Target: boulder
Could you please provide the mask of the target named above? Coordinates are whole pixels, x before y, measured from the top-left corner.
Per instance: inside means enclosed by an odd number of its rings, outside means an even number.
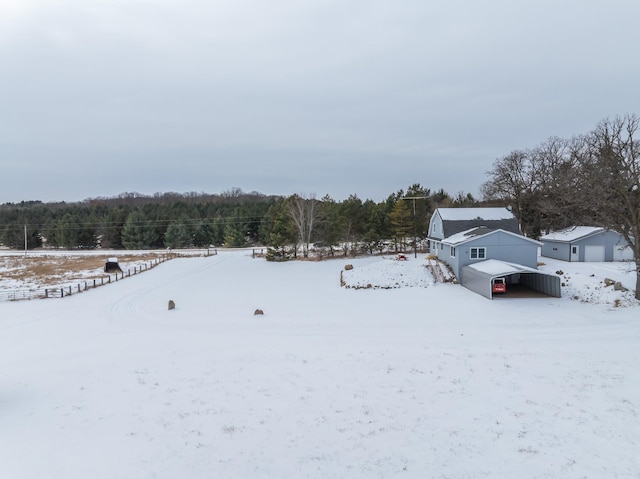
[[[175,302],[173,300],[169,300],[168,305],[168,310],[172,310],[175,309]]]
[[[614,290],[619,291],[625,292],[628,291],[620,282],[615,282],[614,286]]]
[[[254,315],[264,315],[264,314],[263,310],[259,309],[257,309],[254,311]]]

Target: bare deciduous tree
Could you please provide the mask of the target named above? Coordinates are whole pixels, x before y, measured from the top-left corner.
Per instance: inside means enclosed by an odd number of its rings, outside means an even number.
[[[493,169],[489,173],[490,179],[482,185],[481,190],[485,200],[499,200],[512,206],[513,210],[519,221],[521,229],[524,234],[535,236],[536,231],[532,231],[532,227],[536,222],[532,220],[531,216],[535,211],[535,204],[538,194],[537,181],[539,177],[540,166],[538,162],[538,158],[529,151],[516,150],[504,157],[496,160],[493,165]]]
[[[539,196],[538,207],[540,215],[540,227],[546,232],[578,224],[583,218],[588,217],[589,207],[582,197],[586,190],[585,179],[581,173],[581,163],[586,154],[587,144],[585,137],[576,137],[569,140],[553,137],[532,151],[537,158],[537,163],[540,165],[538,183]]]
[[[637,241],[640,237],[640,141],[638,137],[640,126],[640,117],[633,115],[602,120],[588,137],[589,147],[589,155],[583,159],[582,170],[589,194],[581,196],[585,200],[590,199],[589,205],[592,214],[601,226],[608,228],[621,234],[633,249],[637,275],[635,297],[640,301],[640,245]]]
[[[295,225],[298,232],[304,258],[307,258],[309,254],[309,245],[311,241],[314,223],[317,215],[317,201],[313,195],[307,198],[294,194],[289,198],[287,203],[288,211]]]

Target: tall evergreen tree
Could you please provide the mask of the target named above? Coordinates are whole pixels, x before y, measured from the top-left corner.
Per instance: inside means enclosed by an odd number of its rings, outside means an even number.
[[[270,206],[267,216],[265,227],[267,238],[268,249],[266,259],[272,261],[283,261],[288,259],[295,253],[297,237],[295,228],[287,207],[284,200]]]
[[[315,237],[319,244],[318,249],[323,254],[327,254],[333,258],[335,255],[335,251],[341,240],[341,228],[339,220],[339,204],[332,198],[328,194],[320,200],[318,207],[318,216],[315,229]]]
[[[190,247],[193,243],[193,229],[188,218],[183,214],[179,219],[172,221],[167,228],[164,235],[164,246],[170,248],[181,248]]]
[[[127,249],[150,249],[157,239],[157,234],[154,225],[142,211],[135,210],[129,214],[122,230],[122,244]]]
[[[343,249],[345,256],[349,254],[355,256],[358,251],[358,243],[362,238],[364,231],[363,212],[364,214],[362,201],[357,195],[352,194],[340,204],[339,213],[339,224],[341,225]]]
[[[213,230],[210,223],[205,221],[200,223],[197,227],[194,233],[193,238],[193,245],[196,247],[207,247],[210,245],[214,244],[213,237]]]
[[[412,235],[413,225],[413,215],[406,202],[402,201],[397,201],[389,215],[389,218],[393,233],[396,247],[400,246],[401,250],[405,251],[407,238]]]

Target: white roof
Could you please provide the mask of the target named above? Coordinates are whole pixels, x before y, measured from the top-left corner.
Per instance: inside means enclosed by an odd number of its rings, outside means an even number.
[[[452,245],[458,244],[479,236],[483,236],[489,232],[497,231],[495,230],[488,230],[481,234],[469,236],[469,233],[479,228],[475,227],[455,234],[442,240],[442,241]]]
[[[557,231],[541,236],[540,240],[547,240],[569,242],[574,241],[587,236],[604,231],[604,228],[587,226],[574,226],[561,230]]]
[[[484,230],[475,227],[450,236],[441,240],[444,243],[450,245],[456,245],[464,243],[480,237],[489,235],[498,232],[502,232],[506,234],[518,237],[539,245],[542,245],[542,243],[528,237],[501,229],[490,229]],[[475,231],[479,229],[478,234],[469,235],[470,232]]]
[[[508,263],[503,261],[492,259],[491,259],[480,262],[471,264],[467,266],[476,270],[492,276],[499,276],[525,272],[540,272],[537,270],[523,265]]]
[[[468,220],[474,220],[479,218],[485,220],[496,220],[513,219],[514,217],[513,213],[506,208],[438,208],[437,210],[443,220],[457,221]]]

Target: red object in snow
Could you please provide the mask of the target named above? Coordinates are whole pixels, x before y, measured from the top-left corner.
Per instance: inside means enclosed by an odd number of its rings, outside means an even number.
[[[402,254],[398,254],[396,258],[398,260],[407,260],[407,259],[406,255]]]

